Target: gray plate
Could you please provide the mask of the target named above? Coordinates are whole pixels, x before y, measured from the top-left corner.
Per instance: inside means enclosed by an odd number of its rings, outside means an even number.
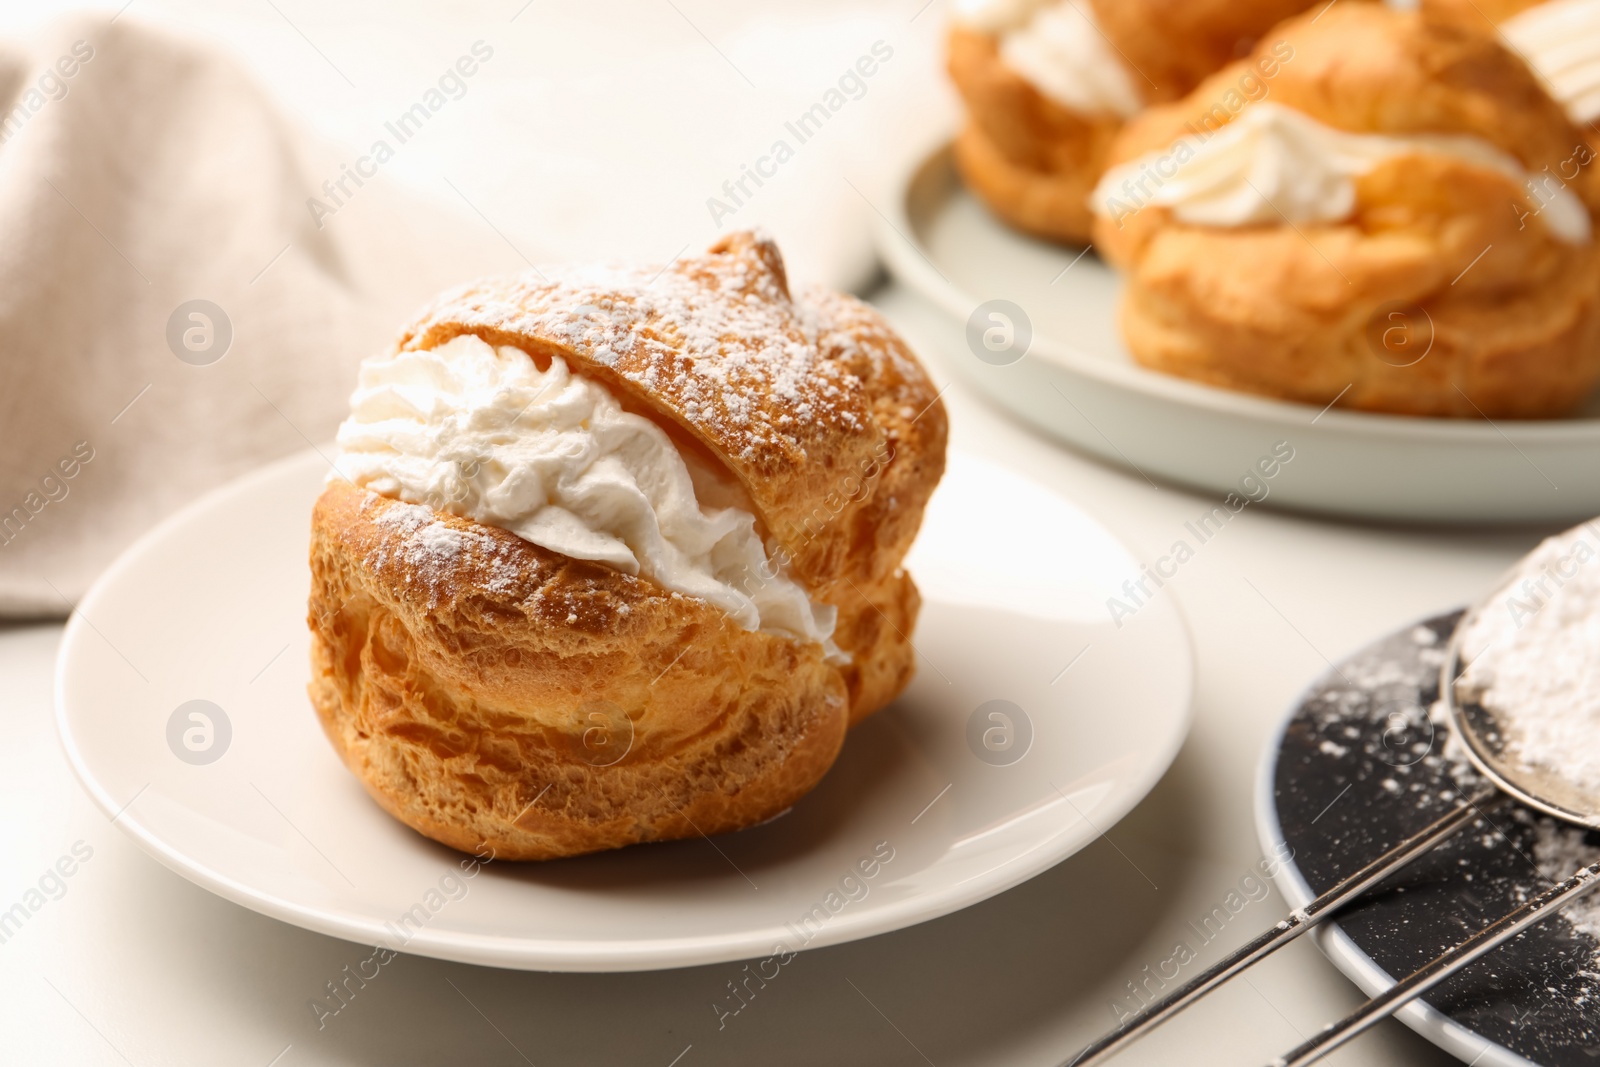
[[[1593,401],[1578,419],[1516,422],[1427,419],[1327,410],[1233,393],[1146,370],[1133,364],[1120,340],[1114,316],[1121,281],[1095,254],[1026,238],[1002,225],[959,184],[946,146],[905,165],[895,186],[875,198],[883,210],[876,220],[879,249],[897,279],[948,313],[973,339],[944,353],[954,373],[1029,425],[1069,445],[1148,475],[1219,494],[1238,491],[1241,479],[1280,440],[1295,448],[1295,458],[1273,482],[1267,504],[1316,512],[1385,519],[1498,523],[1578,520],[1600,512],[1600,403]],[[984,351],[981,340],[997,309],[1013,318],[1014,347],[1004,352]],[[993,302],[1004,301],[1021,311],[1021,317]]]

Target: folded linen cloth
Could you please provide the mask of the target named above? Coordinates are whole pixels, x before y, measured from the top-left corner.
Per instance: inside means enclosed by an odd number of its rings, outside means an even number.
[[[464,277],[509,267],[502,248],[486,253],[474,229],[457,226],[373,184],[333,226],[317,227],[306,205],[327,169],[252,83],[213,49],[128,21],[99,17],[59,22],[28,47],[0,51],[0,283],[0,615],[65,614],[114,555],[153,523],[206,490],[262,463],[329,439],[345,407],[357,360],[391,338],[394,325],[438,288]]]

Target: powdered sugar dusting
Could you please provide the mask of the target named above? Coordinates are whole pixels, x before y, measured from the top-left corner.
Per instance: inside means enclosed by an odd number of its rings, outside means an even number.
[[[1552,819],[1539,819],[1536,825],[1533,852],[1541,874],[1553,882],[1564,880],[1583,868],[1600,862],[1600,849],[1583,830],[1569,826]],[[1600,899],[1592,893],[1566,906],[1561,913],[1574,928],[1600,942]],[[1597,950],[1596,966],[1600,969],[1600,950]]]
[[[835,358],[823,358],[829,325],[810,303],[791,301],[780,257],[769,239],[759,235],[736,235],[727,253],[680,260],[661,268],[615,265],[547,270],[505,282],[467,286],[441,296],[406,345],[416,347],[432,324],[450,320],[471,329],[501,330],[547,338],[657,394],[667,396],[686,417],[730,443],[732,452],[751,462],[770,452],[802,455],[819,428],[857,432],[869,429],[862,381]]]
[[[1554,773],[1590,795],[1600,796],[1600,627],[1600,533],[1592,522],[1547,540],[1529,555],[1497,593],[1468,619],[1460,645],[1467,666],[1461,680],[1461,693],[1493,712],[1505,736],[1506,753],[1513,758]]]
[[[1459,776],[1449,749],[1450,729],[1436,711],[1419,700],[1418,672],[1436,672],[1444,661],[1446,642],[1432,627],[1423,625],[1389,637],[1378,646],[1342,662],[1335,671],[1329,673],[1303,707],[1317,727],[1319,755],[1340,761],[1353,754],[1371,768],[1365,780],[1385,795],[1419,810],[1430,810],[1440,802],[1451,802],[1469,788],[1470,766]],[[1440,769],[1448,760],[1455,782],[1441,789]]]
[[[372,519],[375,525],[394,534],[369,554],[365,561],[369,567],[378,568],[390,562],[388,545],[393,544],[409,580],[421,581],[429,588],[430,604],[436,605],[448,576],[471,557],[487,563],[488,573],[484,586],[495,595],[507,595],[515,589],[519,578],[519,570],[509,557],[506,547],[490,535],[453,528],[438,519],[432,509],[422,505],[393,501]],[[371,511],[384,498],[369,490],[363,502],[363,511]]]

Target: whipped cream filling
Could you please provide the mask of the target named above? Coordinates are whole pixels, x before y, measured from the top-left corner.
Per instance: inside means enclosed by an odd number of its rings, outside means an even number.
[[[1500,33],[1512,49],[1520,53],[1573,120],[1584,125],[1600,116],[1600,0],[1550,0],[1519,13],[1500,25]]]
[[[812,603],[804,589],[770,560],[748,509],[707,504],[739,498],[740,489],[699,462],[692,467],[661,426],[626,410],[604,385],[573,373],[559,356],[542,372],[527,353],[510,345],[497,348],[472,335],[461,335],[436,348],[368,358],[361,366],[350,415],[338,430],[338,472],[359,487],[411,503],[424,504],[507,530],[530,542],[573,558],[600,562],[719,607],[747,630],[764,630],[831,646],[836,608]]]
[[[1133,77],[1099,26],[1089,4],[1077,0],[959,0],[953,14],[958,24],[1000,37],[1000,55],[1006,65],[1053,102],[1080,113],[1110,113],[1126,119],[1139,111],[1143,102]]]
[[[1287,221],[1292,224],[1336,222],[1350,218],[1356,205],[1356,180],[1393,158],[1414,155],[1443,155],[1504,175],[1525,190],[1531,177],[1516,159],[1481,138],[1464,135],[1411,135],[1359,134],[1335,129],[1295,109],[1267,101],[1249,107],[1214,133],[1190,136],[1109,170],[1089,197],[1092,211],[1116,221],[1151,203],[1169,207],[1178,220],[1197,225],[1228,227]],[[1592,238],[1588,208],[1565,186],[1540,191],[1537,216],[1556,238],[1568,244],[1585,244]]]

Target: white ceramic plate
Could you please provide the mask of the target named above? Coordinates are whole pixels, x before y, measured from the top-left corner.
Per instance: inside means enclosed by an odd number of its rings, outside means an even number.
[[[854,731],[837,765],[813,793],[781,818],[747,831],[543,864],[489,864],[464,880],[458,854],[418,836],[383,813],[337,760],[309,708],[305,607],[309,513],[326,471],[318,455],[306,452],[213,493],[162,525],[128,551],[98,582],[68,624],[57,669],[57,708],[62,739],[77,776],[102,809],[159,861],[223,897],[281,920],[353,941],[394,946],[405,914],[405,951],[480,964],[542,970],[645,970],[770,955],[778,945],[816,947],[897,929],[973,904],[1037,874],[1091,842],[1143,797],[1169,765],[1187,731],[1193,665],[1186,630],[1169,601],[1153,601],[1119,628],[1108,619],[1105,600],[1138,565],[1104,529],[1066,501],[996,465],[955,455],[909,563],[924,592],[917,678],[904,698]],[[209,700],[228,721],[227,742],[215,711],[210,735],[179,706]],[[1011,748],[1002,723],[974,713],[990,700],[1011,701]],[[858,862],[893,854],[862,879]]]
[[[1114,321],[1120,281],[1094,254],[1030,239],[1004,226],[961,186],[946,147],[905,166],[898,183],[880,198],[886,208],[877,223],[880,250],[896,277],[966,326],[981,304],[1000,298],[1020,307],[1032,326],[1032,340],[1021,360],[1004,366],[981,361],[968,345],[955,348],[954,369],[965,381],[1046,434],[1115,463],[1216,494],[1237,491],[1240,478],[1280,440],[1296,448],[1295,460],[1272,482],[1269,502],[1298,509],[1382,519],[1491,522],[1574,521],[1600,513],[1600,401],[1593,401],[1578,418],[1532,422],[1439,420],[1327,410],[1233,393],[1143,369],[1131,362]]]

